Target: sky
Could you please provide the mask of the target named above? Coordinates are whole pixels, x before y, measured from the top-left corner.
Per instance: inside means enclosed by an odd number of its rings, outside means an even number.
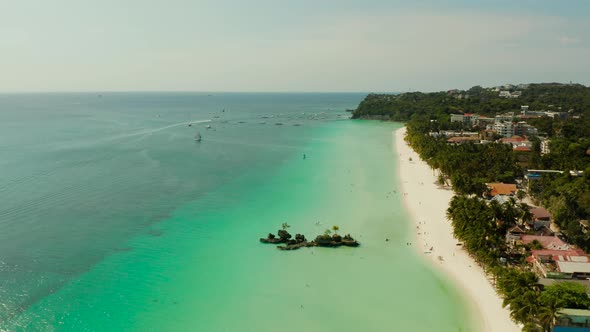
[[[244,1],[210,0],[105,0],[97,1],[75,0],[0,0],[0,92],[49,91],[231,91],[292,92],[378,92],[435,91],[479,85],[492,86],[509,83],[550,82],[575,82],[590,86],[590,1],[580,0],[407,1],[387,0],[254,0]]]

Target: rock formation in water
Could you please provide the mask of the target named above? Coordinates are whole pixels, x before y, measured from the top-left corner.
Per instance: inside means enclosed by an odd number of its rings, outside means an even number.
[[[304,235],[300,234],[295,235],[294,240],[292,237],[286,230],[283,229],[278,231],[278,239],[274,234],[270,233],[268,234],[267,238],[260,238],[260,242],[264,243],[283,244],[286,245],[277,246],[278,249],[283,250],[295,250],[304,247],[311,247],[315,246],[326,247],[334,247],[347,246],[354,247],[359,246],[358,242],[348,234],[343,237],[337,234],[331,236],[327,234],[319,235],[312,241],[308,241]]]

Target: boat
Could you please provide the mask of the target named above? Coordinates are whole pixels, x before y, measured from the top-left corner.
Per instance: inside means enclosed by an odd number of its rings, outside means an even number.
[[[194,141],[201,141],[201,139],[202,139],[200,134],[198,131],[195,135],[194,139],[196,140]]]
[[[206,128],[209,129],[211,128],[211,125],[207,124],[209,125],[206,125]]]

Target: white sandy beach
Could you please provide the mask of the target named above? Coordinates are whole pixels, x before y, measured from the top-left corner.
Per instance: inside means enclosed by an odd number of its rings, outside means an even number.
[[[509,317],[509,311],[503,308],[501,299],[487,279],[483,271],[461,246],[457,246],[458,241],[453,237],[451,224],[446,217],[446,210],[453,195],[453,191],[446,189],[440,189],[436,184],[436,178],[431,168],[404,142],[405,127],[395,131],[396,152],[399,157],[400,164],[399,169],[404,202],[415,224],[413,228],[416,236],[413,245],[422,257],[430,262],[446,275],[465,296],[470,306],[475,323],[479,328],[481,332],[516,332],[520,330],[517,326]]]

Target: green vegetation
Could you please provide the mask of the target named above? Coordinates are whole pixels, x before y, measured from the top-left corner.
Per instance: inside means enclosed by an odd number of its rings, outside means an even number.
[[[509,145],[499,143],[487,144],[483,145],[470,143],[457,146],[448,145],[445,138],[435,138],[425,134],[430,130],[420,127],[424,122],[416,119],[407,123],[408,132],[407,139],[412,146],[433,169],[437,169],[444,178],[450,180],[455,191],[460,194],[473,194],[482,195],[486,190],[486,182],[513,182],[515,176],[523,174],[516,164],[516,157]],[[438,180],[445,183],[444,179]]]
[[[372,94],[367,96],[353,113],[354,118],[406,121],[407,132],[406,139],[418,154],[438,173],[437,182],[441,185],[452,184],[455,194],[446,213],[452,223],[455,237],[463,242],[465,248],[493,279],[504,300],[504,306],[509,306],[512,319],[524,325],[523,331],[550,331],[557,311],[561,308],[589,308],[590,302],[585,287],[578,284],[564,282],[543,288],[524,260],[526,254],[543,247],[538,241],[516,250],[508,250],[505,238],[510,227],[532,221],[533,217],[527,204],[521,202],[526,196],[524,191],[517,191],[518,202],[513,198],[502,204],[495,201],[488,202],[481,197],[488,195],[486,183],[493,182],[515,183],[525,175],[528,169],[544,169],[561,170],[564,174],[543,174],[540,179],[530,181],[528,191],[531,198],[546,206],[553,215],[556,223],[568,240],[585,250],[590,252],[590,232],[582,229],[589,226],[579,221],[590,219],[590,156],[587,152],[590,147],[590,88],[581,85],[553,84],[532,84],[522,90],[520,98],[501,98],[498,91],[476,87],[467,90],[430,93],[413,92],[396,95]],[[450,123],[450,114],[473,113],[490,116],[508,112],[519,113],[521,105],[529,105],[530,109],[567,112],[568,118],[548,117],[526,119],[550,140],[550,153],[541,156],[541,138],[531,136],[532,152],[515,152],[511,146],[502,143],[450,145],[446,138],[428,134],[442,130],[462,130],[463,123]],[[569,170],[584,171],[584,176],[571,176]]]
[[[337,233],[339,229],[339,226],[334,225],[333,227],[332,225],[332,229],[334,233],[334,234],[338,234]]]
[[[483,110],[493,110],[499,113],[518,110],[520,104],[525,102],[541,109],[573,109],[570,115],[577,114],[580,118],[552,119],[547,117],[528,120],[532,125],[539,126],[539,132],[545,132],[550,139],[550,153],[541,156],[539,137],[530,137],[534,151],[525,153],[526,162],[519,162],[523,153],[513,151],[509,145],[497,143],[489,144],[477,144],[469,143],[456,146],[447,144],[446,139],[430,137],[427,133],[450,129],[459,129],[462,124],[450,123],[449,112],[458,110],[457,105],[467,105],[464,100],[458,100],[445,92],[424,94],[417,104],[424,109],[419,112],[407,114],[407,140],[411,145],[431,167],[439,172],[438,183],[443,184],[452,184],[456,193],[482,195],[486,189],[485,183],[494,182],[514,183],[516,178],[522,178],[527,169],[548,169],[564,171],[564,174],[545,174],[538,180],[531,181],[529,185],[529,194],[534,200],[543,205],[553,214],[557,225],[570,242],[590,252],[590,232],[584,232],[579,220],[590,220],[590,156],[587,152],[590,148],[590,89],[579,85],[533,84],[523,91],[521,98],[510,99],[509,103],[516,103],[514,108],[503,109],[495,107],[508,101],[504,98],[499,98],[495,91],[489,102],[498,98],[503,102],[497,101],[494,107],[487,107],[484,98],[478,102],[470,101],[471,105],[478,105],[476,109]],[[403,107],[404,104],[397,99],[383,99],[389,101],[389,106],[371,110],[377,113],[389,108]],[[584,171],[584,176],[572,177],[569,170]],[[375,96],[366,98],[356,111],[360,116],[363,104]],[[487,96],[490,92],[484,89],[478,96]],[[477,113],[473,109],[465,108],[466,111]],[[409,98],[403,94],[401,100]],[[440,99],[441,94],[448,97]]]
[[[467,112],[493,116],[497,113],[512,111],[519,111],[521,105],[528,105],[533,109],[572,111],[573,114],[579,114],[584,110],[590,110],[590,88],[577,84],[567,84],[550,83],[546,84],[531,84],[525,89],[510,89],[511,93],[517,90],[522,91],[522,95],[518,98],[500,98],[498,92],[476,86],[466,90],[458,90],[442,92],[427,93],[415,92],[399,94],[370,94],[362,101],[353,113],[353,118],[380,118],[398,121],[406,121],[415,116],[425,115],[432,116],[448,122],[448,114],[455,113]]]

